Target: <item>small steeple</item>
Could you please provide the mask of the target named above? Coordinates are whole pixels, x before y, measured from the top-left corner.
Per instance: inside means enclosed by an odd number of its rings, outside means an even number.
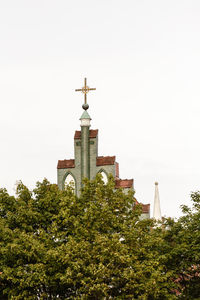
[[[158,182],[155,182],[155,189],[154,204],[153,214],[153,218],[158,221],[158,220],[162,220],[161,211],[160,205],[160,201],[158,187]]]
[[[90,127],[90,121],[92,120],[90,116],[86,110],[82,113],[80,120],[81,120],[81,126],[86,126]]]

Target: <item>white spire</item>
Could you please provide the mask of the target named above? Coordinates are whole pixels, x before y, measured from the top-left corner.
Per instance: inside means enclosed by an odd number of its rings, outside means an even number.
[[[155,192],[154,203],[153,218],[157,220],[157,221],[162,219],[161,214],[160,202],[159,195],[158,186],[158,182],[155,182]]]

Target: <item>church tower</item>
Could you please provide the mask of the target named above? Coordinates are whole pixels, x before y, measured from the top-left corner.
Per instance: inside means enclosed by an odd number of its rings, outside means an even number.
[[[66,159],[58,161],[57,170],[57,177],[58,187],[62,190],[71,182],[74,184],[75,192],[79,197],[82,184],[82,178],[94,179],[97,174],[101,172],[104,182],[106,183],[109,174],[112,174],[115,179],[115,188],[122,188],[126,191],[129,189],[133,189],[133,179],[119,179],[119,165],[116,161],[116,156],[98,156],[98,129],[90,129],[91,118],[87,111],[89,107],[87,100],[87,93],[92,90],[97,90],[94,88],[88,88],[87,83],[86,77],[85,79],[83,88],[75,90],[80,91],[84,94],[84,104],[82,105],[83,111],[80,120],[81,131],[75,131],[74,138],[74,159]],[[150,204],[142,205],[143,213],[142,218],[150,218]]]

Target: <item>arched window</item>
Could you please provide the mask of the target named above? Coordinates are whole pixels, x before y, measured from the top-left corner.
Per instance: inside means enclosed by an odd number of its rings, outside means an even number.
[[[107,175],[104,171],[100,171],[101,176],[102,174],[102,179],[105,184],[109,183],[108,182],[108,178]]]
[[[75,181],[74,177],[70,174],[68,174],[65,179],[64,185],[64,189],[68,188],[67,187],[67,186],[71,186],[75,191]]]

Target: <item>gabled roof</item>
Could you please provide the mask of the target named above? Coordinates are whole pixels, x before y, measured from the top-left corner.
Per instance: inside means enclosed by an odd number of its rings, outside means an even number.
[[[115,156],[100,156],[96,158],[96,166],[101,166],[110,165],[114,165],[115,163]]]
[[[59,160],[57,165],[57,169],[73,168],[75,167],[75,161],[74,159],[71,159],[67,160]]]
[[[129,188],[133,187],[133,179],[123,179],[125,180],[121,179],[117,179],[116,181],[115,179],[115,187],[118,188]]]
[[[89,132],[90,134],[89,133],[89,138],[96,138],[98,134],[98,129],[94,130],[90,130]],[[81,131],[75,131],[74,139],[81,139]]]

